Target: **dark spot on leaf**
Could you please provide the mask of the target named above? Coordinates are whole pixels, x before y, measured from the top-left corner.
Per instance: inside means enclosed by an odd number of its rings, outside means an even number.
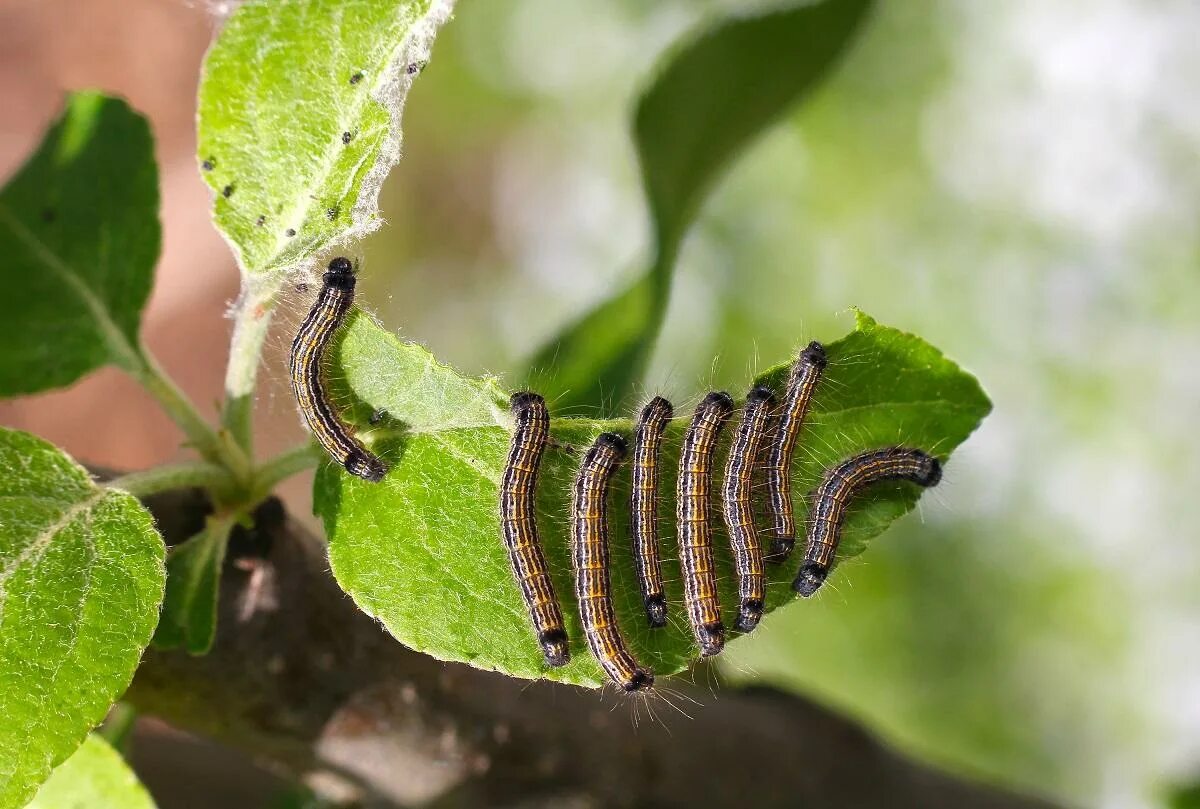
[[[352,134],[348,131],[342,133],[342,140],[343,144],[349,144],[353,138]]]
[[[294,284],[295,291],[303,293],[308,291],[309,287],[308,283],[304,282]]]
[[[210,171],[214,169],[216,164],[215,162],[215,158],[209,157],[202,162],[201,166],[204,171]]]
[[[334,206],[326,209],[326,215],[329,220],[332,221],[336,220],[337,217],[340,212],[340,206]]]
[[[380,408],[380,409],[375,410],[369,418],[369,423],[372,425],[376,425],[383,421],[388,415],[387,409]]]
[[[423,71],[427,64],[427,62],[422,61],[418,62],[409,63],[406,68],[407,75],[412,75],[417,74]]]
[[[295,229],[291,228],[289,228],[285,231],[285,235],[289,237],[293,237],[297,234],[296,233]]]
[[[52,208],[44,208],[41,213],[41,218],[44,223],[51,223],[55,221],[57,217],[56,211]]]
[[[360,72],[356,72],[350,77],[349,81],[351,85],[358,84],[362,79],[364,75]]]
[[[255,224],[260,227],[264,225],[266,220],[265,215],[260,215],[256,220]]]
[[[231,197],[234,190],[234,185],[227,185],[223,188],[222,193],[223,197],[227,198]]]

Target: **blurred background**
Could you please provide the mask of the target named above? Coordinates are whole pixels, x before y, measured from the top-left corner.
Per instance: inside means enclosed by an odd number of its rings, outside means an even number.
[[[685,399],[709,384],[738,389],[808,339],[832,340],[852,327],[851,306],[924,337],[979,376],[996,409],[949,465],[947,482],[814,601],[776,614],[724,656],[731,677],[799,690],[857,719],[901,750],[961,774],[1091,807],[1159,807],[1200,774],[1200,355],[1200,8],[1193,0],[1013,0],[1003,3],[921,0],[881,5],[831,80],[754,146],[720,183],[683,248],[669,315],[647,386]],[[664,47],[708,17],[748,4],[697,0],[462,0],[408,102],[403,158],[380,199],[388,225],[365,243],[361,300],[387,324],[469,373],[494,372],[516,381],[536,347],[645,269],[650,233],[628,126],[633,102]],[[195,92],[200,60],[217,24],[212,8],[179,0],[0,0],[0,175],[9,176],[35,146],[68,89],[98,87],[124,95],[153,121],[161,173],[166,248],[146,321],[147,342],[188,393],[215,414],[230,325],[223,315],[238,286],[230,253],[212,226],[194,155]],[[136,386],[114,371],[100,371],[66,391],[0,405],[0,422],[44,435],[85,462],[129,470],[175,458],[180,436]],[[283,448],[303,437],[285,382],[282,332],[269,349],[258,418],[264,453]],[[293,481],[285,492],[296,515],[308,515],[308,479]]]

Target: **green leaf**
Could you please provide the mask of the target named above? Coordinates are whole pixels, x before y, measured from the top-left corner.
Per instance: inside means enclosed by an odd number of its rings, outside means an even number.
[[[826,75],[850,41],[872,4],[871,0],[826,0],[796,4],[760,15],[728,18],[677,50],[640,101],[635,116],[636,141],[660,251],[670,254],[692,222],[713,181],[724,171],[732,159]]]
[[[24,805],[55,765],[68,758],[126,688],[155,627],[164,584],[163,545],[149,513],[129,494],[95,486],[87,472],[48,443],[25,433],[0,429],[0,673],[0,809]]]
[[[215,191],[214,220],[237,254],[243,271],[252,277],[292,269],[332,244],[345,242],[378,227],[377,197],[381,183],[400,155],[399,110],[418,67],[426,62],[434,32],[449,14],[451,4],[445,0],[249,0],[234,12],[205,59],[199,93],[199,156],[204,180]]]
[[[161,241],[157,171],[148,123],[120,100],[89,92],[71,95],[64,112],[47,133],[40,147],[0,194],[0,281],[6,290],[5,314],[0,323],[0,395],[28,394],[69,384],[94,369],[110,362],[131,370],[141,367],[137,352],[140,317],[150,290]]]
[[[354,402],[347,416],[361,424],[375,408],[385,408],[394,421],[365,434],[392,468],[378,485],[356,480],[329,463],[319,472],[315,487],[315,511],[325,520],[334,575],[363,611],[378,618],[403,643],[432,655],[522,677],[545,677],[586,686],[600,685],[603,675],[588,653],[576,615],[567,536],[569,491],[581,451],[601,432],[614,429],[631,435],[629,420],[552,419],[553,444],[544,457],[538,491],[540,535],[568,621],[573,662],[561,669],[546,671],[499,537],[498,489],[511,435],[504,393],[493,381],[473,382],[432,361],[425,349],[401,343],[361,316],[350,327],[339,350],[338,401]],[[830,363],[797,452],[794,488],[798,518],[807,513],[806,496],[827,466],[859,451],[902,442],[924,448],[944,459],[974,430],[991,406],[976,380],[919,338],[882,326],[860,313],[856,331],[827,347]],[[618,475],[611,498],[613,583],[620,626],[638,658],[662,676],[685,669],[697,655],[683,616],[673,519],[674,472],[683,428],[690,415],[681,405],[665,446],[661,528],[672,625],[660,631],[646,628],[628,541],[628,468]],[[853,506],[839,551],[839,563],[862,552],[873,537],[914,506],[920,493],[911,483],[879,486]],[[733,625],[734,582],[727,538],[718,525],[716,536],[726,626]],[[768,610],[791,603],[794,564],[771,569]],[[783,364],[762,377],[777,383],[787,369]],[[720,453],[721,467],[731,431],[727,429]]]
[[[821,82],[850,43],[872,5],[872,0],[826,0],[787,6],[753,16],[735,16],[723,20],[673,50],[638,103],[634,121],[634,135],[655,236],[655,255],[650,270],[629,288],[600,305],[541,349],[530,363],[539,382],[544,379],[548,398],[556,398],[563,407],[598,406],[607,415],[622,404],[640,379],[664,318],[679,247],[710,189],[738,155],[785,112]]]
[[[214,221],[236,254],[243,276],[243,293],[238,306],[225,384],[228,397],[221,420],[241,446],[248,446],[257,367],[279,288],[285,278],[323,251],[361,237],[379,226],[378,191],[400,154],[402,106],[413,80],[428,59],[436,30],[450,15],[454,0],[251,0],[237,7],[205,59],[199,94],[198,158],[205,181],[214,191]]]
[[[118,753],[100,737],[93,735],[88,737],[74,754],[57,768],[28,805],[28,809],[153,809],[155,804],[148,792]]]
[[[204,655],[211,649],[215,637],[221,573],[229,538],[235,519],[231,514],[208,518],[205,528],[201,533],[172,548],[168,554],[166,589],[161,616],[152,644],[159,649],[185,648],[189,654]]]
[[[1173,786],[1168,790],[1165,802],[1167,809],[1200,809],[1200,783],[1190,783],[1182,785]]]

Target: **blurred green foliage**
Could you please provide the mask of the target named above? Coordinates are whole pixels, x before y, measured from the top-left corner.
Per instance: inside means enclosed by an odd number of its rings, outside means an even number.
[[[1200,809],[1200,783],[1194,783],[1174,788],[1169,794],[1167,801],[1167,809]]]
[[[816,88],[834,69],[872,6],[871,0],[825,0],[821,2],[787,3],[759,14],[735,14],[720,18],[668,50],[636,105],[631,126],[654,235],[649,270],[630,287],[599,306],[551,340],[531,361],[535,386],[561,408],[593,407],[603,416],[618,415],[643,374],[664,320],[680,245],[714,183],[758,137],[788,109]]]

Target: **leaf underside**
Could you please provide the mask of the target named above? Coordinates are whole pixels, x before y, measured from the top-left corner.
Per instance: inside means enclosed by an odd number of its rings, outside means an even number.
[[[602,672],[587,651],[574,602],[567,529],[569,491],[580,455],[599,433],[613,429],[631,438],[631,421],[552,418],[553,440],[543,459],[537,495],[541,538],[567,622],[573,660],[562,669],[546,670],[500,539],[497,492],[511,437],[506,394],[493,380],[474,382],[435,362],[423,348],[399,341],[362,315],[349,324],[337,347],[333,386],[347,419],[364,425],[370,412],[385,409],[390,418],[363,435],[392,467],[381,484],[364,483],[329,463],[317,474],[313,507],[326,526],[334,575],[363,611],[377,617],[400,642],[434,656],[526,678],[543,677],[589,687],[603,684]],[[944,460],[975,428],[991,406],[976,380],[919,338],[880,325],[860,313],[856,331],[827,346],[830,362],[797,449],[793,488],[798,521],[808,512],[806,498],[825,468],[861,450],[903,443],[933,452]],[[697,655],[685,617],[674,536],[674,471],[689,408],[676,402],[676,417],[664,445],[660,530],[671,625],[658,630],[647,629],[628,542],[628,467],[619,472],[610,495],[612,578],[619,624],[636,657],[660,676],[682,671]],[[862,552],[870,540],[915,505],[920,493],[912,483],[879,484],[854,502],[837,556],[840,563]],[[720,515],[713,513],[721,602],[726,626],[733,626],[735,580]],[[785,566],[769,568],[768,612],[795,601],[789,585],[797,567],[796,556]],[[729,424],[718,452],[714,501],[732,429]],[[788,366],[780,365],[759,378],[779,390]]]
[[[129,494],[95,486],[86,471],[43,440],[17,431],[0,430],[0,673],[0,809],[22,806],[55,766],[74,751],[127,686],[155,627],[164,586],[163,545],[149,513]]]
[[[377,196],[385,175],[399,157],[398,115],[406,93],[428,51],[433,32],[449,13],[449,0],[249,0],[234,12],[206,57],[199,94],[198,156],[204,180],[214,192],[214,221],[239,256],[241,268],[249,276],[279,275],[332,245],[362,235],[378,226]]]

